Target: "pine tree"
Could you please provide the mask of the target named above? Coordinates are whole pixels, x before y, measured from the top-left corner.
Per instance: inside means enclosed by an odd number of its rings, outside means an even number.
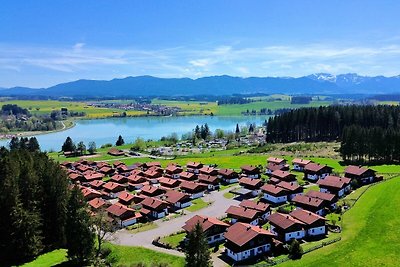
[[[86,152],[86,147],[84,143],[82,142],[84,141],[80,141],[77,145],[77,151],[78,151],[80,155],[84,155]]]
[[[293,239],[289,246],[289,258],[294,259],[300,259],[302,256],[303,252],[302,247],[301,247],[299,242],[295,239]]]
[[[30,152],[36,152],[40,151],[40,147],[38,142],[36,138],[37,137],[31,137],[28,142],[27,147]]]
[[[185,252],[185,266],[190,267],[205,267],[212,266],[210,253],[206,237],[200,224],[198,222],[193,229],[188,233],[187,238],[187,242]]]
[[[124,140],[120,134],[116,142],[116,146],[121,146],[125,143]]]
[[[65,141],[63,145],[62,144],[62,149],[60,149],[64,152],[72,152],[76,150],[75,144],[74,143],[70,137],[68,136]]]
[[[83,196],[78,187],[74,187],[71,191],[67,209],[66,232],[66,238],[67,240],[66,247],[68,250],[68,258],[74,261],[81,266],[86,262],[91,260],[93,255],[94,247],[94,234],[91,228],[91,219],[88,213],[86,205]]]

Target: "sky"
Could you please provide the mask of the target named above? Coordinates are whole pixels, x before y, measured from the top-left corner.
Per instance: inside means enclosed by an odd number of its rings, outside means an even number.
[[[83,79],[107,80],[129,76],[150,75],[160,77],[186,77],[195,78],[217,75],[229,75],[243,77],[289,76],[296,77],[322,72],[335,74],[350,73],[373,76],[379,75],[395,76],[400,74],[400,1],[367,1],[335,1],[281,0],[277,1],[229,0],[176,1],[92,0],[79,1],[53,0],[1,0],[0,5],[0,87],[26,86],[36,88],[52,86],[59,83]]]

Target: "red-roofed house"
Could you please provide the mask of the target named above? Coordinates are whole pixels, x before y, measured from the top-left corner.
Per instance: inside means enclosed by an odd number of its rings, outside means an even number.
[[[239,206],[247,208],[256,210],[260,212],[261,214],[261,218],[264,220],[270,215],[271,211],[270,205],[269,204],[258,201],[256,202],[252,200],[243,200],[239,205]]]
[[[179,179],[180,177],[180,173],[184,172],[183,171],[183,170],[180,166],[173,164],[169,164],[165,169],[166,176],[168,177],[168,176],[175,179]]]
[[[348,192],[350,192],[351,188],[351,179],[349,178],[333,176],[328,176],[323,179],[321,179],[316,183],[320,186],[320,191],[323,192],[334,194],[339,198],[343,196]]]
[[[325,201],[321,199],[303,195],[296,195],[292,200],[293,204],[298,208],[313,212],[321,216],[325,214],[325,210],[324,209],[329,205]]]
[[[94,210],[94,211],[99,209],[103,207],[105,207],[106,201],[100,198],[95,198],[89,201],[88,202],[88,203],[92,210]]]
[[[218,173],[217,177],[221,179],[222,182],[226,184],[230,184],[238,182],[239,177],[238,173],[233,170],[229,169],[220,169],[218,172]]]
[[[119,202],[120,203],[124,205],[128,205],[127,206],[131,205],[134,200],[134,195],[126,191],[121,192],[118,196]]]
[[[191,201],[190,195],[174,190],[168,190],[163,197],[164,202],[165,201],[172,206],[172,209],[175,210],[184,208],[188,207],[192,204]]]
[[[102,186],[105,192],[109,193],[110,197],[117,197],[117,193],[122,191],[126,188],[124,186],[118,183],[112,182],[108,182]]]
[[[207,184],[208,188],[208,190],[215,190],[219,188],[219,184],[217,176],[206,175],[204,174],[199,174],[198,177],[199,182],[205,184]]]
[[[296,158],[292,160],[293,168],[294,170],[299,171],[304,171],[305,166],[313,161],[310,160]]]
[[[136,213],[133,209],[127,207],[121,204],[117,203],[112,205],[108,208],[107,209],[109,216],[115,220],[119,227],[125,227],[136,223],[142,216],[140,213]]]
[[[218,170],[212,167],[207,166],[203,166],[200,170],[199,168],[199,173],[204,175],[215,176],[218,174]]]
[[[201,215],[196,215],[184,223],[186,224],[182,227],[187,233],[193,230],[197,223],[199,223],[207,239],[208,244],[211,244],[225,240],[224,235],[224,234],[226,230],[229,226],[228,224],[217,219],[212,217],[209,217]]]
[[[264,184],[262,180],[257,178],[252,178],[242,177],[239,181],[239,185],[240,185],[246,189],[251,190],[252,197],[253,196],[257,196],[261,191],[261,186]]]
[[[164,193],[165,191],[162,189],[161,188],[150,185],[146,185],[142,187],[140,193],[142,195],[151,197],[156,196],[158,196]]]
[[[355,179],[361,184],[365,184],[370,183],[374,181],[376,177],[376,171],[375,171],[371,169],[359,166],[355,166],[351,165],[347,167],[346,167],[344,176],[351,179]]]
[[[304,227],[306,232],[306,236],[310,236],[312,237],[317,236],[326,235],[327,231],[326,230],[326,219],[320,216],[319,215],[309,211],[301,209],[297,209],[293,211],[289,214],[289,215],[298,220],[304,223]]]
[[[333,168],[326,165],[323,165],[311,162],[304,167],[304,171],[305,179],[311,180],[312,181],[316,181],[319,179],[324,179],[324,178],[332,173]]]
[[[241,166],[242,174],[250,178],[260,178],[260,169],[258,167],[250,165],[243,165],[245,166]]]
[[[205,184],[194,182],[186,181],[182,181],[180,185],[180,187],[185,193],[190,194],[191,198],[194,199],[199,198],[204,196],[204,193],[207,188],[207,185]]]
[[[289,192],[285,189],[276,185],[269,184],[265,184],[265,185],[261,187],[261,191],[264,193],[263,197],[266,201],[271,203],[278,204],[286,202],[288,200]]]
[[[305,225],[302,221],[298,220],[288,214],[284,214],[276,212],[272,214],[266,219],[270,222],[270,229],[272,233],[276,235],[278,239],[282,241],[287,242],[293,239],[301,239],[305,237]]]
[[[296,175],[293,174],[287,171],[277,170],[276,170],[271,173],[271,177],[274,178],[281,180],[279,181],[293,182],[297,182]]]
[[[181,182],[179,180],[171,178],[170,178],[163,177],[158,179],[159,182],[162,187],[171,189],[176,188],[180,185]]]
[[[204,166],[202,163],[196,162],[188,162],[186,166],[188,172],[192,172],[198,174],[200,169]]]
[[[81,191],[85,199],[86,200],[88,201],[94,199],[94,198],[98,198],[102,196],[101,192],[98,191],[94,189],[85,187],[83,187],[82,186]]]
[[[151,218],[159,219],[165,217],[168,213],[168,207],[167,203],[157,198],[151,197],[147,197],[141,202],[142,208],[140,211],[143,214]]]
[[[248,223],[252,225],[258,225],[259,221],[259,219],[261,216],[261,212],[257,210],[241,206],[231,206],[226,210],[227,216],[231,220],[231,224],[238,222]]]
[[[189,172],[181,172],[180,175],[180,179],[188,181],[192,181],[197,180],[197,175],[195,173]]]
[[[283,166],[286,165],[286,160],[282,158],[270,157],[267,159],[267,163],[270,164],[270,163]]]
[[[224,235],[226,239],[225,247],[226,255],[233,259],[233,260],[237,262],[254,257],[265,254],[266,252],[270,251],[273,243],[273,233],[258,226],[254,226],[249,224],[243,223],[236,223],[227,229],[227,231]]]

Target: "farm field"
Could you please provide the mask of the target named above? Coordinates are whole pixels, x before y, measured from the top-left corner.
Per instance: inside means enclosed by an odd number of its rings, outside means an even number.
[[[84,102],[68,101],[44,100],[8,100],[0,102],[0,105],[11,104],[15,104],[21,107],[26,108],[32,113],[40,115],[45,114],[49,114],[52,110],[61,110],[61,107],[66,107],[69,111],[80,112],[86,112],[86,118],[99,118],[112,117],[115,113],[119,114],[123,112],[123,111],[119,109],[115,109],[101,108],[89,106]],[[134,116],[143,115],[147,113],[140,111],[127,111],[127,116]]]
[[[342,240],[336,243],[309,253],[303,256],[301,260],[285,262],[279,266],[377,266],[398,266],[398,261],[397,256],[400,249],[400,240],[398,234],[398,227],[400,220],[397,211],[400,207],[400,195],[397,193],[400,189],[399,178],[395,178],[385,182],[371,187],[360,199],[343,217],[342,226],[343,224]]]
[[[67,251],[64,249],[58,249],[41,255],[33,261],[22,265],[24,267],[43,267],[54,266],[62,263],[67,261]]]

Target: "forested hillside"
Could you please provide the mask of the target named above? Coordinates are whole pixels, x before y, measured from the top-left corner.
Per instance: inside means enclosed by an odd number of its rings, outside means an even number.
[[[302,108],[279,115],[269,119],[267,129],[267,141],[274,143],[281,142],[285,143],[289,142],[306,141],[332,141],[337,140],[342,141],[341,152],[344,160],[367,161],[400,161],[400,107],[396,106],[380,105],[376,106],[370,105],[363,106],[359,105],[349,105],[347,106],[333,106],[314,108]]]

